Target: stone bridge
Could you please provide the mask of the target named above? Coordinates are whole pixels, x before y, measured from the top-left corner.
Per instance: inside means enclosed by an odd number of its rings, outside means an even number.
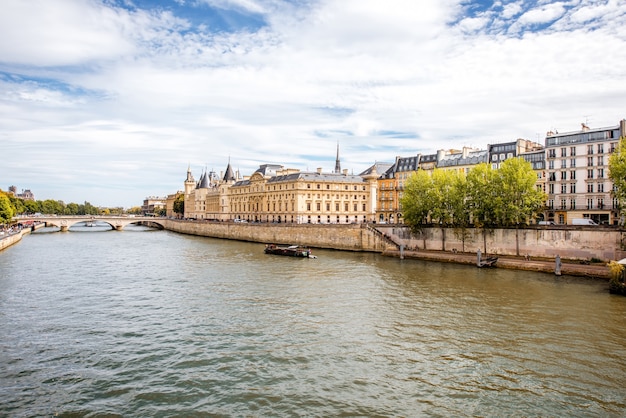
[[[101,222],[108,223],[114,229],[119,231],[130,224],[150,224],[161,229],[165,229],[162,221],[166,218],[139,217],[119,216],[99,216],[85,215],[83,216],[49,216],[27,217],[19,218],[18,222],[30,221],[39,222],[44,222],[46,227],[59,227],[62,232],[68,231],[70,227],[79,223]]]

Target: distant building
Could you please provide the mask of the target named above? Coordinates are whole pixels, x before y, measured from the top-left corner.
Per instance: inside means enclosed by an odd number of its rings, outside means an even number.
[[[27,200],[34,201],[35,199],[34,195],[31,191],[30,189],[22,190],[22,193],[17,193],[17,189],[16,186],[10,186],[8,190],[14,196],[23,200]]]
[[[154,216],[156,210],[166,209],[166,205],[167,197],[161,197],[152,196],[145,198],[141,207],[141,211],[142,215],[147,216]]]
[[[489,158],[492,168],[496,169],[500,167],[501,163],[507,159],[521,157],[523,154],[538,151],[543,151],[544,147],[540,144],[532,141],[520,138],[514,141],[495,144],[488,146]]]

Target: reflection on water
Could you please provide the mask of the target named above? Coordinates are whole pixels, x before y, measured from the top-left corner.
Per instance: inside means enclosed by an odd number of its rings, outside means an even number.
[[[525,272],[386,258],[375,254],[313,250],[319,259],[297,259],[263,254],[263,245],[187,236],[133,226],[120,232],[35,234],[0,254],[0,328],[1,336],[0,407],[7,416],[81,416],[85,415],[154,416],[208,415],[213,416],[405,416],[428,415],[455,416],[620,416],[626,406],[623,389],[626,385],[626,299],[609,295],[605,283]]]

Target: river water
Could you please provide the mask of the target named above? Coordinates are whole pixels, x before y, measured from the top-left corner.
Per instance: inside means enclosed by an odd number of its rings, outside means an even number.
[[[190,236],[129,226],[123,231],[92,232],[101,228],[78,228],[66,233],[36,233],[0,253],[0,417],[207,416],[215,417],[306,416],[624,416],[626,406],[626,298],[608,295],[606,283],[534,273],[388,258],[375,254],[316,250],[317,260],[263,255],[263,245]]]

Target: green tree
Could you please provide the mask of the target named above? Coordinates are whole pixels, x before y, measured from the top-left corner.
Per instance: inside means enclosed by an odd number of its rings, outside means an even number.
[[[498,191],[495,187],[496,179],[496,171],[488,163],[480,163],[471,170],[467,176],[467,203],[472,219],[473,224],[477,227],[482,228],[496,225],[498,223],[496,214],[500,199]]]
[[[518,226],[524,224],[528,224],[530,220],[537,217],[544,205],[546,198],[545,193],[536,187],[537,176],[529,162],[522,158],[511,158],[504,161],[497,171],[496,189],[500,198],[498,200],[498,213],[501,226]]]
[[[178,214],[181,216],[185,215],[184,214],[184,195],[185,194],[182,193],[178,194],[173,204],[173,212]]]
[[[427,171],[419,170],[406,180],[403,196],[401,200],[404,221],[412,230],[416,231],[426,222],[433,207],[432,202],[434,191],[434,185],[432,177]]]
[[[622,137],[620,139],[617,147],[611,155],[609,159],[609,176],[614,186],[612,192],[613,196],[618,202],[620,213],[623,217],[623,212],[626,205],[626,138]]]
[[[41,212],[44,214],[63,214],[65,210],[65,204],[61,201],[57,201],[50,199],[46,199],[41,204]]]
[[[25,201],[24,200],[25,211],[26,213],[31,214],[41,212],[41,208],[40,203],[39,201],[29,200]]]
[[[142,213],[141,208],[142,207],[136,206],[127,210],[127,213],[130,214],[139,215]]]
[[[14,208],[12,205],[10,199],[5,192],[0,191],[0,223],[5,224],[10,222],[15,214]]]
[[[78,215],[79,213],[79,205],[76,203],[68,203],[66,206],[65,210],[65,214],[70,215]]]

